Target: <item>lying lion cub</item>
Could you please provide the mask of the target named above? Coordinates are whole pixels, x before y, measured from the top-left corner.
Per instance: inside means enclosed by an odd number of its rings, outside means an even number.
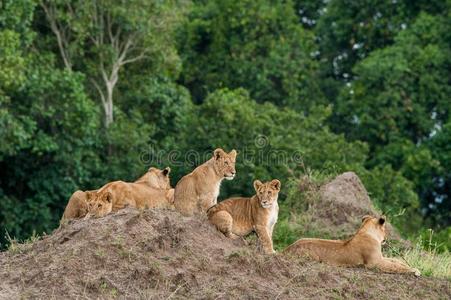
[[[97,191],[85,191],[78,190],[72,194],[64,211],[61,221],[62,222],[66,220],[75,219],[85,217],[88,212],[88,207],[87,200],[91,193]]]
[[[419,270],[410,267],[401,261],[393,258],[387,258],[382,256],[381,245],[384,240],[386,235],[385,224],[385,217],[377,218],[370,216],[364,216],[362,220],[362,225],[355,235],[346,241],[339,240],[307,239],[301,239],[291,245],[284,250],[284,253],[307,256],[315,260],[341,266],[356,266],[363,265],[368,268],[375,268],[385,272],[394,273],[413,273],[417,276],[421,276]]]
[[[236,151],[232,150],[229,154],[220,149],[216,149],[213,154],[212,158],[203,164],[199,166],[192,172],[182,177],[175,187],[174,204],[176,209],[182,214],[186,216],[204,212],[209,208],[217,203],[217,199],[220,189],[220,184],[224,178],[230,180],[234,179],[235,173]]]
[[[275,179],[269,182],[263,183],[258,180],[254,181],[254,187],[257,194],[250,198],[231,198],[221,202],[208,210],[208,217],[211,223],[215,225],[219,231],[223,233],[228,237],[235,239],[236,238],[245,236],[255,230],[265,253],[274,253],[272,238],[273,229],[278,217],[278,211],[279,209],[277,201],[281,185],[279,180]]]
[[[93,216],[102,217],[113,211],[117,211],[127,206],[135,207],[140,209],[149,208],[169,208],[174,209],[173,203],[174,195],[174,189],[171,188],[169,178],[170,168],[168,167],[163,170],[155,168],[150,168],[147,173],[133,183],[121,181],[112,182],[99,189],[97,193],[88,195],[88,213],[87,218]]]

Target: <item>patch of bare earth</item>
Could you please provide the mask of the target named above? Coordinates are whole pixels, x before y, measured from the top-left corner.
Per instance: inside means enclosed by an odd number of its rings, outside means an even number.
[[[307,222],[305,231],[316,232],[320,236],[334,238],[346,238],[353,234],[360,227],[362,218],[365,215],[381,216],[381,214],[373,205],[371,200],[365,187],[358,176],[353,172],[345,172],[324,185],[317,187],[311,184],[307,181],[301,181],[299,188],[301,193],[310,192],[309,206],[307,210],[304,214],[309,217],[309,222]],[[388,223],[388,232],[390,240],[396,240],[407,247],[411,244],[407,241],[402,239],[398,232]]]
[[[132,209],[127,209],[100,219],[75,221],[56,230],[51,234],[34,243],[23,246],[20,250],[0,253],[0,299],[40,298],[45,299],[171,299],[193,298],[198,299],[330,299],[345,298],[372,299],[449,299],[451,292],[450,281],[428,278],[416,278],[410,275],[385,274],[358,268],[349,269],[332,267],[324,264],[277,255],[265,255],[255,252],[255,245],[245,246],[242,241],[227,239],[204,219],[182,217],[177,212],[166,210],[139,211]]]

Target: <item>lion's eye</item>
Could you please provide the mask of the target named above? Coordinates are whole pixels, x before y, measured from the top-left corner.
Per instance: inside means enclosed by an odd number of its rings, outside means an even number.
[[[228,165],[230,164],[226,161],[225,160],[225,165],[229,166]]]

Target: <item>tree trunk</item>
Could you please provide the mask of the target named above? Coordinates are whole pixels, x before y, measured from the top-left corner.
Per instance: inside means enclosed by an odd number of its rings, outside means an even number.
[[[114,121],[113,112],[113,88],[108,88],[107,91],[107,97],[105,105],[104,104],[105,110],[105,125],[107,129]]]

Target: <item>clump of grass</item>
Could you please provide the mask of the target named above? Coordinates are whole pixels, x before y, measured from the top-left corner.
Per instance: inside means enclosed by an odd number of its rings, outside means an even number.
[[[293,178],[288,181],[285,188],[286,192],[286,199],[283,204],[285,209],[281,211],[282,215],[288,216],[288,213],[302,213],[308,210],[311,205],[318,200],[319,194],[318,192],[320,187],[333,178],[333,175],[324,173],[326,172],[313,171],[308,168],[304,168],[304,174],[298,178]]]
[[[451,253],[447,252],[439,253],[435,251],[426,251],[418,246],[414,248],[405,252],[403,256],[409,265],[418,269],[419,269],[423,276],[433,277],[444,278],[451,280]]]
[[[427,234],[422,234],[417,242],[416,246],[412,249],[406,250],[403,257],[409,265],[420,270],[423,276],[437,277],[451,279],[451,254],[448,250],[443,251],[440,244],[435,241],[434,236],[434,230],[429,230]]]
[[[251,252],[247,249],[243,248],[244,249],[238,249],[240,250],[233,251],[225,257],[229,260],[236,258],[244,258],[242,257],[248,258],[252,256]]]
[[[427,236],[423,234],[418,238],[414,247],[412,248],[407,248],[400,243],[396,243],[396,241],[390,241],[387,249],[384,249],[385,255],[392,257],[400,257],[410,266],[419,269],[422,275],[422,276],[442,278],[451,279],[451,254],[448,250],[443,251],[439,244],[434,241],[434,233],[431,229]]]
[[[8,246],[7,251],[12,254],[19,254],[28,252],[31,248],[32,244],[36,241],[40,239],[40,237],[34,231],[31,237],[27,239],[22,242],[10,236],[8,232],[6,232],[6,237],[8,244]]]

